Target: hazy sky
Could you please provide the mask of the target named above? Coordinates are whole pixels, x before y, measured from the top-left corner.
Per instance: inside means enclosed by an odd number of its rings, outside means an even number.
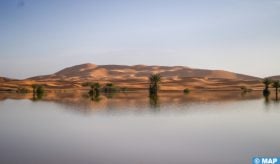
[[[83,63],[108,64],[119,64],[132,65],[136,64],[157,65],[182,65],[197,68],[220,69],[253,75],[261,77],[280,74],[280,0],[137,0],[87,0],[0,0],[0,76],[16,78],[23,78],[41,74],[48,74],[53,73],[65,67]]]

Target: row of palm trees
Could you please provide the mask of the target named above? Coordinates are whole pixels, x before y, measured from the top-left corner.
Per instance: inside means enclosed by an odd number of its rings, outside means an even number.
[[[162,77],[159,73],[154,74],[150,75],[149,80],[150,83],[149,90],[150,95],[156,95],[158,91],[160,86],[159,85],[161,81]],[[270,94],[269,87],[272,83],[272,87],[275,88],[276,98],[278,98],[278,93],[280,86],[280,81],[278,80],[273,80],[266,78],[263,81],[263,85],[264,83],[265,87],[263,91],[263,95],[268,95]]]
[[[149,78],[149,90],[150,96],[157,96],[157,94],[160,88],[160,84],[162,80],[162,76],[158,73],[154,73],[156,74],[151,74]],[[278,80],[274,80],[274,81],[268,78],[266,78],[262,81],[265,86],[263,91],[263,95],[267,97],[270,93],[269,88],[271,85],[274,89],[275,87],[276,98],[278,98],[278,91],[280,87],[280,81]],[[95,97],[100,95],[101,86],[98,82],[92,83],[94,82],[87,82],[82,84],[82,86],[85,86],[90,87],[90,91],[87,93],[91,96],[95,96]],[[116,91],[116,87],[112,83],[108,83],[103,87],[103,91],[106,93],[114,92]],[[34,95],[37,94],[41,95],[44,91],[44,89],[42,85],[33,84],[32,86]]]
[[[150,84],[149,87],[149,91],[150,95],[157,95],[158,91],[159,91],[161,79],[162,79],[160,74],[157,73],[155,74],[150,75],[149,80]],[[94,83],[90,82],[87,82],[82,84],[82,86],[86,87],[90,87],[90,91],[87,93],[92,96],[95,95],[99,95],[101,89],[101,85],[100,84],[96,82]],[[117,91],[116,90],[116,88],[112,83],[108,83],[104,86],[103,90],[104,92],[108,92],[108,93]]]

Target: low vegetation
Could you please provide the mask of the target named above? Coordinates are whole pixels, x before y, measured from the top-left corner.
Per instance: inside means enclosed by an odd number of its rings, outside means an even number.
[[[36,84],[32,84],[33,94],[33,98],[34,100],[41,99],[42,99],[43,96],[45,92],[44,86],[42,85]]]
[[[240,88],[243,93],[251,92],[252,90],[252,89],[245,86],[241,86]]]
[[[30,91],[30,90],[24,87],[18,87],[16,92],[19,93],[26,94],[24,93],[29,93]]]
[[[128,90],[128,88],[124,87],[122,87],[121,90],[123,92],[127,92]]]
[[[36,94],[43,94],[45,92],[44,87],[43,85],[36,84],[32,84],[33,93]]]
[[[122,90],[122,91],[126,91],[127,89],[128,88],[123,88],[121,89],[113,84],[114,83],[108,83],[104,85],[106,86],[101,87],[101,85],[99,83],[95,82],[96,83],[90,82],[86,82],[81,85],[85,87],[90,87],[89,95],[99,95],[100,91],[107,93],[111,93],[118,92]]]
[[[101,85],[97,82],[94,83],[90,82],[85,82],[87,83],[83,83],[82,86],[86,87],[90,87],[90,89],[88,93],[88,95],[92,97],[93,99],[93,97],[98,98],[100,94],[100,89]]]
[[[120,91],[121,90],[112,83],[108,83],[103,87],[103,91],[106,93],[111,93]]]
[[[100,84],[98,83],[94,83],[90,84],[91,91],[90,89],[89,93],[91,95],[99,95],[100,89]]]
[[[187,94],[191,91],[187,88],[186,88],[182,91],[186,94]]]

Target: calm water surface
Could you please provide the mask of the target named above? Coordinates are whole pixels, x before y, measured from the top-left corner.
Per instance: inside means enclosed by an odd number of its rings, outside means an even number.
[[[112,95],[103,95],[98,98],[90,98],[82,93],[49,93],[40,100],[33,99],[31,95],[5,94],[0,92],[0,163],[11,164],[114,164],[196,164],[206,163],[241,164],[251,163],[252,156],[280,156],[280,104],[272,97],[266,99],[262,97],[260,93],[250,93],[245,95],[238,92],[202,92],[185,95],[180,93],[164,93],[155,99],[150,99],[146,93],[123,93]]]

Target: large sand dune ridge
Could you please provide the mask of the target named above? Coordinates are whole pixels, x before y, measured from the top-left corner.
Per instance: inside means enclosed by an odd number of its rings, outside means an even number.
[[[199,69],[182,66],[159,66],[155,65],[151,66],[143,65],[135,65],[131,66],[125,65],[99,65],[88,63],[86,63],[65,68],[55,73],[47,75],[31,77],[23,80],[14,80],[6,78],[0,78],[0,90],[15,90],[19,87],[30,87],[32,83],[43,84],[49,89],[59,89],[82,88],[82,82],[98,82],[103,85],[107,83],[113,83],[118,86],[136,90],[141,89],[147,89],[149,85],[148,82],[148,77],[153,73],[160,73],[162,77],[161,90],[182,90],[185,88],[196,90],[201,90],[205,89],[210,90],[240,90],[241,85],[257,90],[262,89],[261,78],[256,77],[222,70],[215,70]]]

